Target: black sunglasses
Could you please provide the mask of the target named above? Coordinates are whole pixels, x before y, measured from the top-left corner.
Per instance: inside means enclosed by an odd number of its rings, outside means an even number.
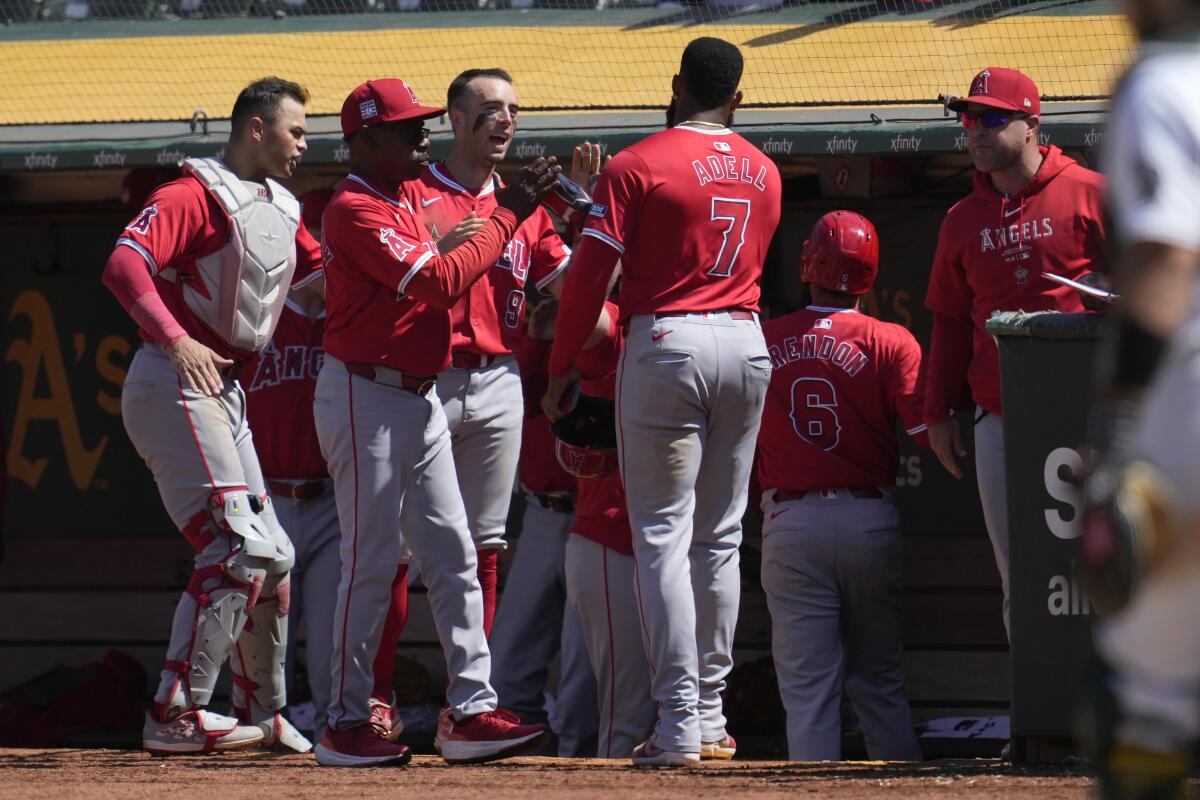
[[[406,139],[408,143],[415,145],[419,144],[430,136],[431,132],[427,127],[417,127],[408,122],[396,122],[394,123],[381,123],[374,126],[375,128],[382,129],[402,137]]]

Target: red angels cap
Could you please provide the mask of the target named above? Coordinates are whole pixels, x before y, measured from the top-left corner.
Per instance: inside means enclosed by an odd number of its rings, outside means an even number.
[[[946,105],[949,109],[956,112],[965,111],[969,103],[1000,109],[1020,112],[1034,116],[1040,116],[1040,102],[1038,90],[1032,79],[1015,69],[996,67],[987,67],[974,77],[967,97],[959,98]]]
[[[349,136],[367,126],[383,123],[414,119],[423,119],[438,116],[446,112],[446,108],[423,106],[406,81],[394,78],[386,78],[369,81],[360,85],[351,92],[344,102],[341,112],[341,126],[344,136]]]

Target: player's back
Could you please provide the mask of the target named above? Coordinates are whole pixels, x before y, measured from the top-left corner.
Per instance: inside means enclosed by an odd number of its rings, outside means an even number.
[[[781,187],[778,170],[770,159],[739,135],[727,129],[681,126],[657,133],[619,153],[604,170],[591,219],[587,232],[623,250],[621,312],[623,320],[631,315],[668,311],[757,310],[763,261],[779,220]]]
[[[762,487],[803,491],[822,488],[883,486],[893,484],[899,456],[894,422],[902,415],[911,434],[921,431],[920,349],[910,333],[898,325],[881,322],[851,309],[812,307],[763,323],[764,333],[774,368],[759,438],[760,479]]]

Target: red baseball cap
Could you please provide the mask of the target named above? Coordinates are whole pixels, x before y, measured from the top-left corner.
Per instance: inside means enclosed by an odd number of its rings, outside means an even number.
[[[341,126],[344,136],[349,136],[367,126],[383,123],[415,119],[423,119],[438,116],[446,112],[445,108],[421,105],[416,95],[406,81],[394,78],[385,78],[369,81],[360,85],[351,92],[344,102],[341,112]]]
[[[1020,112],[1034,116],[1040,116],[1040,100],[1037,88],[1032,79],[1015,69],[996,67],[987,67],[974,77],[967,97],[958,98],[946,105],[949,109],[956,112],[966,111],[968,103],[1005,110]]]

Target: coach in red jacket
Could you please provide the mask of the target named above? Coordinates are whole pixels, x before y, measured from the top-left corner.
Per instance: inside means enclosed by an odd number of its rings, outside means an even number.
[[[984,323],[995,311],[1084,311],[1079,293],[1043,276],[1047,272],[1078,280],[1097,270],[1104,271],[1105,232],[1102,222],[1103,177],[1068,158],[1056,147],[1039,144],[1040,99],[1034,81],[1016,70],[989,66],[974,78],[968,96],[948,104],[951,110],[961,112],[969,151],[977,168],[974,190],[949,211],[942,225],[925,304],[934,316],[924,411],[931,447],[954,477],[963,477],[957,458],[967,455],[951,408],[968,381],[977,406],[975,417],[975,460],[981,503],[1004,589],[1003,616],[1009,628],[1008,532],[1004,467],[1003,430],[997,346],[984,330]]]

